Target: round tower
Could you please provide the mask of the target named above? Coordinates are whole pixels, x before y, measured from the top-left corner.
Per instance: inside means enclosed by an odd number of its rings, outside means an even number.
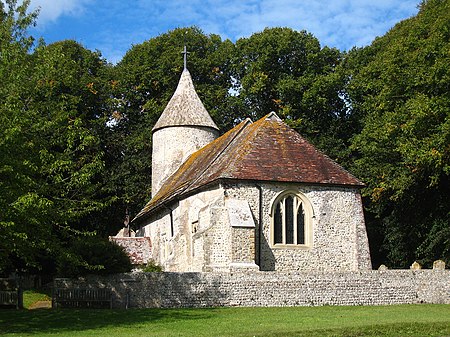
[[[203,105],[195,90],[189,71],[185,68],[182,74],[175,92],[153,129],[152,142],[152,197],[154,197],[169,176],[171,176],[190,155],[206,145],[218,137],[219,132],[218,128]]]

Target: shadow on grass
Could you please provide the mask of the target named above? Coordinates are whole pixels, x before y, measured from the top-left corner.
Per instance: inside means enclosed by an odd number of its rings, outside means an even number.
[[[446,323],[397,323],[395,324],[383,324],[371,325],[348,328],[322,329],[322,328],[287,331],[279,332],[272,331],[268,334],[262,333],[260,334],[256,333],[253,337],[292,337],[296,336],[309,337],[334,337],[338,336],[353,337],[385,337],[398,336],[421,337],[425,336],[430,337],[439,337],[450,336],[450,326]]]
[[[266,336],[275,337],[310,336],[450,336],[450,326],[447,305],[407,305],[405,306],[375,307],[337,307],[293,308],[216,308],[194,309],[140,309],[120,310],[98,309],[74,309],[0,310],[0,334],[27,335],[47,335],[54,334],[83,336],[88,335],[115,336],[123,335],[148,336],[150,330],[154,335],[175,336]]]
[[[153,323],[169,323],[177,321],[185,321],[211,318],[214,314],[214,309],[199,309],[195,310],[183,309],[141,309],[119,310],[97,309],[60,309],[56,310],[48,309],[26,310],[4,310],[0,309],[0,335],[7,333],[25,334],[66,332],[113,327],[128,326]]]
[[[372,336],[383,337],[400,336],[421,337],[425,336],[430,337],[436,336],[437,337],[449,336],[450,332],[450,326],[446,323],[433,322],[435,323],[401,323],[381,325],[383,324],[367,326],[359,331],[356,329],[347,329],[343,330],[343,336],[353,337],[362,336]]]

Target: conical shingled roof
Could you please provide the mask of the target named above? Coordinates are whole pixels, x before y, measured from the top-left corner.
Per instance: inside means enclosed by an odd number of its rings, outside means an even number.
[[[184,69],[175,92],[154,127],[153,131],[166,127],[175,126],[200,126],[212,128],[218,130],[218,128],[203,105],[195,90],[190,73],[187,69]]]
[[[225,134],[190,156],[182,165],[166,182],[155,196],[141,211],[133,221],[144,218],[166,203],[194,192],[202,187],[221,179],[286,182],[362,187],[364,184],[327,156],[319,151],[294,130],[289,127],[273,112],[254,123],[247,119]]]

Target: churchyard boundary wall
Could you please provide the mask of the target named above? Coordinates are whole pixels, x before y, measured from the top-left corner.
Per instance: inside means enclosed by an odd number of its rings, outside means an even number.
[[[113,308],[169,308],[192,307],[250,306],[312,306],[335,305],[380,305],[430,303],[450,304],[450,270],[385,270],[383,271],[337,272],[279,273],[275,272],[233,273],[174,273],[170,272],[154,273],[137,272],[99,277],[93,276],[76,279],[54,279],[55,288],[110,288],[113,293]]]

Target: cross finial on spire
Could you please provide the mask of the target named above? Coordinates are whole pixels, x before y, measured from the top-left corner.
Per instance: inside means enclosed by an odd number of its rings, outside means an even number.
[[[187,68],[187,54],[189,54],[188,50],[187,52],[186,44],[184,47],[184,51],[182,53],[184,56],[184,70],[188,69]]]

